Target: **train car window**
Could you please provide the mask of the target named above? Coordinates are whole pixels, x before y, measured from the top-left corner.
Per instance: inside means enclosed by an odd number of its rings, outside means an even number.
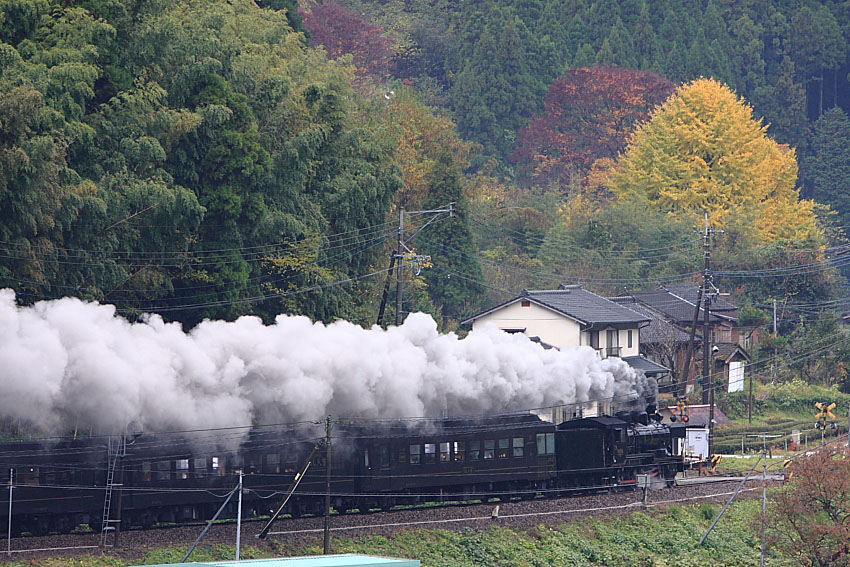
[[[381,446],[379,449],[379,461],[381,468],[388,468],[390,464],[390,456],[389,449],[385,446]]]
[[[407,451],[403,448],[402,447],[399,451],[399,462],[402,463],[407,463]]]
[[[36,486],[39,485],[39,467],[24,467],[19,470],[17,480],[18,484],[27,485],[32,485]]]
[[[498,439],[498,455],[500,459],[507,458],[509,457],[510,447],[510,439],[504,438],[506,439]]]
[[[150,482],[152,478],[151,469],[151,462],[147,461],[141,462],[141,477],[143,482]]]
[[[486,460],[493,459],[495,455],[495,440],[484,440],[484,447],[483,458]]]
[[[179,459],[175,461],[176,467],[176,478],[179,480],[185,480],[189,478],[189,459]]]
[[[211,461],[213,473],[223,477],[226,473],[226,457],[212,457]]]
[[[457,462],[461,462],[465,460],[465,442],[454,442],[454,460]]]
[[[364,453],[364,465],[366,469],[370,469],[371,467],[370,468],[369,450],[365,448]]]
[[[450,462],[450,455],[449,451],[450,445],[447,441],[439,444],[439,462]]]
[[[248,459],[247,469],[247,473],[253,473],[257,472],[258,466],[257,458],[252,456],[252,457]]]
[[[425,452],[425,458],[424,462],[427,464],[432,464],[436,462],[436,444],[432,443],[424,443]]]
[[[480,454],[481,442],[478,440],[474,440],[469,442],[469,460],[471,461],[480,460]]]
[[[626,441],[626,437],[624,429],[620,428],[616,428],[615,431],[615,436],[619,442],[624,442]]]
[[[513,457],[524,457],[524,437],[514,437],[512,441],[513,443]]]
[[[409,459],[410,464],[420,464],[420,456],[421,446],[417,444],[409,446],[410,454],[410,461]]]
[[[156,479],[162,481],[166,481],[171,479],[171,461],[160,461],[156,463]]]
[[[276,474],[280,473],[280,454],[267,454],[265,457],[265,473]]]
[[[54,485],[56,482],[56,474],[55,470],[51,469],[47,469],[43,471],[43,482],[48,485]]]
[[[555,454],[555,446],[554,433],[541,433],[536,436],[538,455],[551,455]]]
[[[193,460],[194,478],[203,478],[207,470],[207,463],[206,459],[195,458]]]

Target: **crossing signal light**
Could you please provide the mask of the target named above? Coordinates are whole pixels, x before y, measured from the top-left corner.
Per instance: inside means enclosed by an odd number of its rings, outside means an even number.
[[[685,423],[689,422],[689,416],[687,415],[683,415],[682,420]]]

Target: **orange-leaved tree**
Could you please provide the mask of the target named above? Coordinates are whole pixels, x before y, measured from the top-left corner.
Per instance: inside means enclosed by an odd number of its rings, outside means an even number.
[[[799,200],[799,192],[795,187],[798,169],[794,149],[779,144],[767,137],[765,125],[753,117],[751,107],[726,86],[714,80],[701,78],[682,86],[634,132],[624,153],[609,173],[608,187],[619,200],[637,200],[671,213],[693,215],[695,223],[707,212],[712,225],[743,231],[763,243],[790,241],[820,241],[820,234],[813,211],[813,201]]]
[[[834,567],[850,565],[850,457],[839,447],[825,447],[795,461],[792,468],[793,476],[775,495],[768,524],[771,543],[793,557],[802,565],[817,567]]]

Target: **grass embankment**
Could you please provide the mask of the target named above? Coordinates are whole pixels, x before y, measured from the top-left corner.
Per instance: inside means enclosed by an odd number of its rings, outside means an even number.
[[[762,433],[782,436],[775,438],[768,438],[767,443],[777,450],[784,449],[786,440],[790,437],[791,431],[797,429],[801,431],[801,443],[808,439],[809,446],[820,443],[820,431],[814,429],[816,402],[836,403],[835,413],[838,430],[826,429],[827,441],[838,432],[847,433],[847,413],[850,406],[850,395],[841,393],[837,389],[808,384],[798,380],[774,385],[757,385],[754,392],[753,413],[753,423],[748,423],[748,397],[746,392],[723,394],[717,404],[732,421],[732,423],[718,426],[715,431],[714,448],[717,453],[740,453],[743,438],[745,452],[761,452],[762,442],[760,438],[747,436]]]
[[[720,507],[704,503],[636,513],[602,520],[578,519],[567,523],[524,530],[494,527],[481,531],[415,530],[400,532],[392,537],[370,536],[355,538],[332,538],[333,553],[359,553],[419,559],[423,567],[539,567],[604,566],[608,567],[725,566],[754,565],[758,563],[758,516],[761,502],[752,500],[734,503],[702,548],[695,546]],[[137,558],[96,557],[19,560],[10,563],[16,567],[122,567],[128,565],[179,562],[186,547],[171,549],[154,549]],[[264,550],[243,545],[242,558],[320,554],[319,546],[280,547]],[[200,547],[192,557],[193,561],[232,559],[234,551],[232,546]],[[768,565],[786,567],[793,563],[770,551]]]

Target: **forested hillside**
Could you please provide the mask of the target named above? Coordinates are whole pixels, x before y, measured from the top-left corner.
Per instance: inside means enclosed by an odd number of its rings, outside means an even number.
[[[691,232],[705,213],[727,232],[715,242],[719,284],[754,306],[773,297],[823,301],[839,297],[842,281],[831,258],[841,252],[850,213],[848,134],[850,3],[787,0],[679,2],[552,0],[525,1],[365,0],[193,0],[186,2],[0,0],[0,286],[15,288],[22,303],[70,295],[112,303],[127,317],[154,311],[190,326],[203,319],[255,314],[269,320],[281,312],[374,324],[396,242],[398,211],[440,208],[454,201],[457,214],[425,226],[428,215],[409,215],[405,237],[411,253],[430,255],[420,275],[407,274],[402,309],[430,311],[446,329],[484,304],[521,290],[577,282],[604,294],[693,278],[700,268],[700,243]],[[393,291],[384,321],[393,320]]]

